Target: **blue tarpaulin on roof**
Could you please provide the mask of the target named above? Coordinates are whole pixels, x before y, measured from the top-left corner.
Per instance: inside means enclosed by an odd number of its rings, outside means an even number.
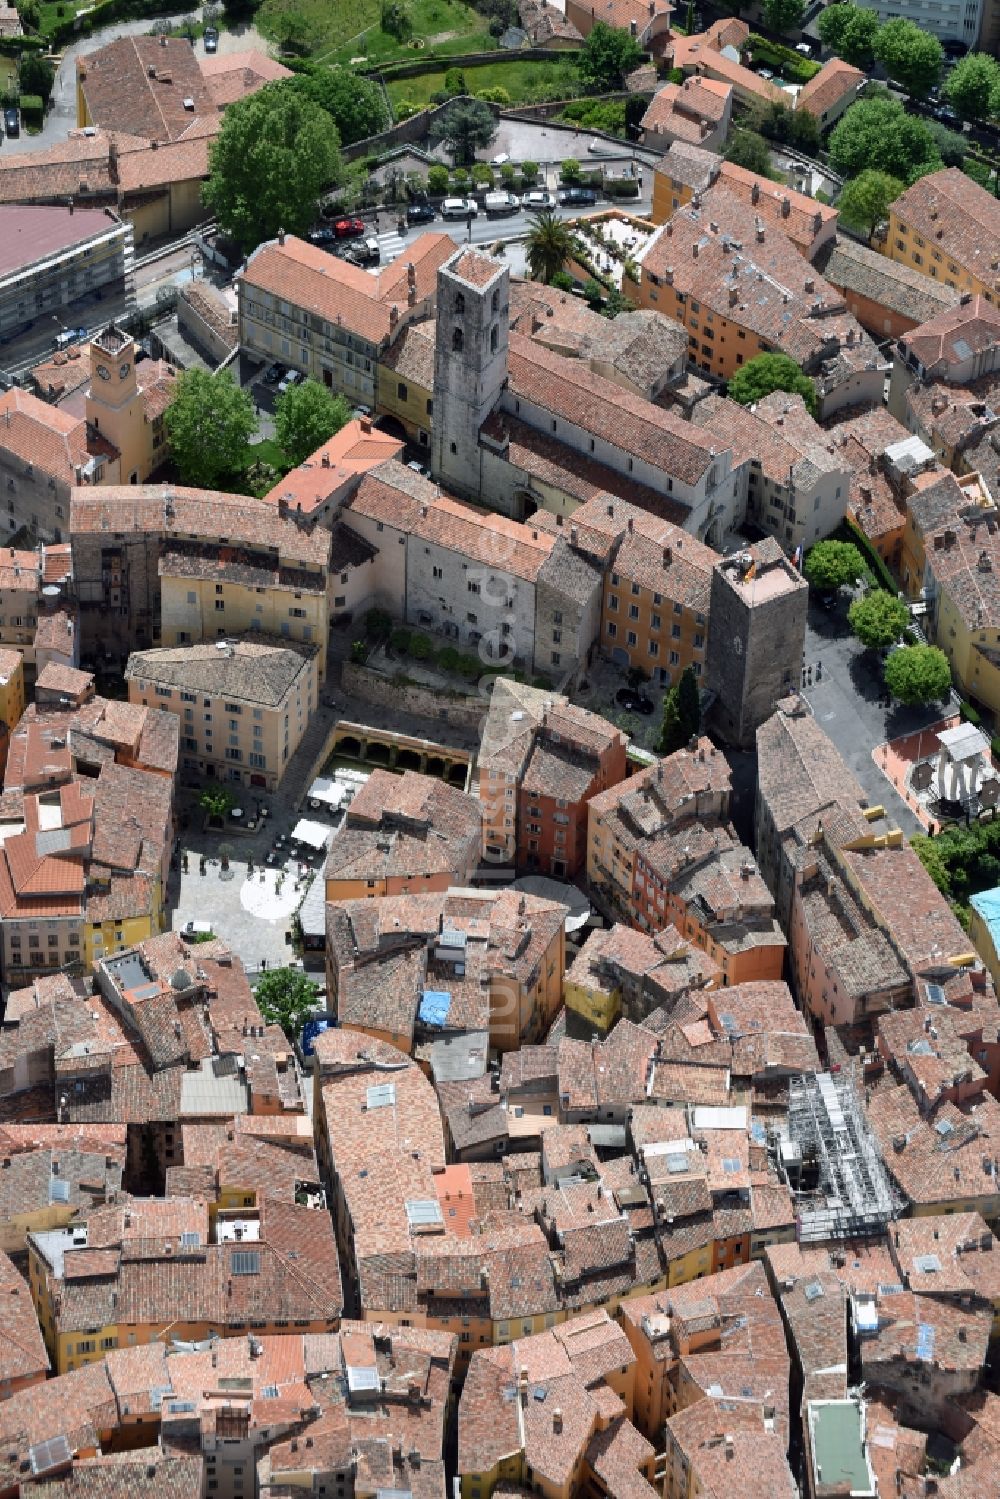
[[[432,1026],[444,1026],[450,1009],[452,995],[449,991],[423,990],[418,1014],[420,1022]]]
[[[304,1055],[310,1055],[314,1053],[316,1037],[328,1029],[330,1025],[329,1019],[312,1019],[305,1022],[302,1031],[302,1048]]]

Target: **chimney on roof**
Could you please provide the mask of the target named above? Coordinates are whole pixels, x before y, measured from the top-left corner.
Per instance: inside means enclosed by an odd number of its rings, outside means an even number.
[[[759,202],[760,192],[759,182],[755,180],[751,189],[751,202],[754,206]]]
[[[781,204],[781,214],[784,219],[790,216],[791,205],[790,198],[786,195],[782,197]]]
[[[637,22],[634,18],[630,20],[630,33],[633,38],[637,37],[638,31],[637,26]]]
[[[614,517],[614,507],[613,503],[608,503],[607,508],[607,515],[612,518]],[[8,413],[8,422],[9,420],[9,411]]]
[[[116,143],[113,138],[109,141],[108,154],[108,169],[111,182],[118,184],[118,148]]]
[[[672,286],[674,281],[674,266],[667,266],[664,272],[664,280],[666,285]]]
[[[813,292],[815,288],[815,282],[814,278],[810,276],[805,279],[804,288],[806,292]]]
[[[729,288],[728,298],[729,304],[731,307],[736,305],[738,300],[738,288],[734,286]]]
[[[572,526],[570,529],[570,541],[571,545],[576,546],[578,543],[579,532],[578,534],[578,527]]]
[[[663,564],[668,567],[672,562],[672,550],[669,545],[663,547]]]
[[[74,200],[72,196],[68,199],[68,208],[70,216],[72,216],[74,212]]]
[[[563,1418],[561,1409],[557,1407],[553,1412],[553,1433],[558,1435],[562,1433],[563,1427]]]
[[[763,220],[759,217],[755,217],[755,234],[757,243],[763,243],[765,239],[765,229]]]
[[[167,47],[167,36],[164,34],[160,36],[160,45],[163,49]]]
[[[330,459],[328,453],[324,452],[322,456],[321,463],[322,468],[330,468]]]
[[[627,522],[627,529],[630,534],[634,532],[634,517],[629,516]]]
[[[285,231],[283,227],[279,227],[277,237],[279,246],[283,246],[285,242]]]
[[[360,418],[360,427],[363,434],[371,434],[372,430],[372,421],[370,417],[363,417]]]
[[[694,259],[697,259],[699,255],[699,244],[696,240],[692,245],[692,255]]]
[[[398,322],[399,316],[399,310],[397,304],[391,304],[389,311],[390,328],[395,328]]]

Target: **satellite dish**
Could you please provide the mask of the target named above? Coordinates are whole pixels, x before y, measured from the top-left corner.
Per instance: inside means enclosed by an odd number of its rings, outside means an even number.
[[[914,790],[919,792],[929,789],[933,779],[934,767],[930,762],[924,761],[915,765],[911,777],[911,784]]]
[[[994,807],[1000,797],[1000,782],[996,779],[990,779],[982,784],[979,789],[979,799],[981,804],[986,807]]]
[[[173,989],[178,992],[182,992],[192,987],[193,981],[191,975],[183,968],[178,968],[172,976],[170,982]]]

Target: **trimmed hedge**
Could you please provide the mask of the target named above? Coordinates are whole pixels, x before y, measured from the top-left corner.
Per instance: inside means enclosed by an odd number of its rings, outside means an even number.
[[[770,41],[758,34],[751,33],[749,40],[749,48],[755,65],[762,63],[783,75],[785,81],[804,85],[821,70],[821,65],[805,57],[791,49]]]

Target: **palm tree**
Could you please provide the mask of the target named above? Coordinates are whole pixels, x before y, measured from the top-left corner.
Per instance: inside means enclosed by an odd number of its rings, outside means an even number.
[[[549,284],[554,276],[563,266],[571,251],[571,234],[566,224],[558,219],[551,210],[546,210],[532,216],[526,243],[527,262],[533,279]]]

